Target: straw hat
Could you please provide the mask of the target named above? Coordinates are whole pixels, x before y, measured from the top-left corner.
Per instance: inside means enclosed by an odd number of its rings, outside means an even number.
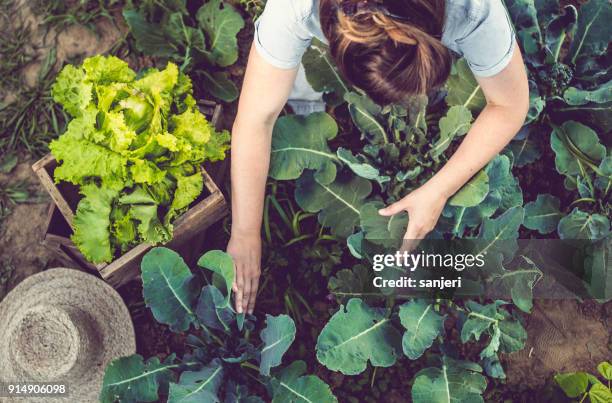
[[[107,284],[93,276],[73,269],[57,268],[38,273],[26,279],[10,292],[0,304],[0,382],[48,382],[68,384],[68,396],[61,398],[40,397],[36,398],[0,398],[0,402],[76,402],[80,403],[97,402],[106,366],[112,360],[118,357],[134,354],[136,350],[134,328],[127,308],[116,291]]]

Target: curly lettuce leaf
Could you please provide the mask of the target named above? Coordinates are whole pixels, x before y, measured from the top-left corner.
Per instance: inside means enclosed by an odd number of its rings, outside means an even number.
[[[199,171],[190,176],[177,176],[177,186],[174,194],[174,198],[170,207],[170,211],[177,211],[189,206],[202,192],[203,186],[203,177]]]
[[[88,260],[94,263],[110,262],[113,257],[110,240],[110,217],[113,200],[117,197],[119,191],[108,188],[100,187],[93,184],[89,184],[81,187],[80,191],[83,197],[78,205],[73,224],[74,226],[74,232],[71,238],[74,243]]]
[[[137,74],[132,70],[131,70],[126,62],[114,56],[106,56],[99,55],[87,58],[83,62],[83,68],[86,73],[86,77],[88,81],[98,84],[121,83],[128,83],[133,81]]]
[[[63,180],[78,185],[84,185],[97,178],[101,180],[103,185],[109,188],[119,190],[127,184],[127,159],[119,154],[92,142],[62,136],[58,139],[53,141],[49,146],[54,156],[61,164],[54,170],[54,178],[57,184]]]
[[[85,80],[85,71],[81,68],[70,65],[66,65],[58,75],[55,82],[52,86],[51,91],[53,98],[57,103],[61,104],[68,113],[74,117],[78,117],[82,115],[82,110],[86,108],[92,100],[92,95],[93,85]]]

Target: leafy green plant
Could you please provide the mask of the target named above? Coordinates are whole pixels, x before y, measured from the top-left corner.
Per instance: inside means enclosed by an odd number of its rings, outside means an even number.
[[[226,71],[222,71],[217,67],[227,67],[235,63],[238,57],[237,34],[244,26],[243,18],[230,4],[221,0],[208,1],[192,15],[188,10],[185,0],[180,1],[144,2],[137,7],[123,9],[123,14],[135,42],[135,48],[146,55],[173,61],[181,65],[181,71],[188,71],[202,82],[202,89],[223,101],[230,102],[236,99],[238,95],[237,87],[229,78]]]
[[[561,388],[567,397],[578,400],[582,402],[590,401],[592,403],[602,403],[612,401],[612,392],[609,385],[612,381],[612,366],[609,362],[605,361],[596,366],[599,374],[604,380],[603,383],[597,376],[584,372],[575,372],[555,375],[554,380]]]
[[[205,160],[215,161],[224,158],[229,136],[227,132],[218,133],[199,111],[193,98],[191,80],[179,71],[176,65],[169,62],[165,70],[150,69],[138,75],[123,61],[115,57],[96,56],[85,60],[82,66],[67,65],[60,73],[52,89],[54,99],[73,117],[65,133],[50,144],[50,150],[59,163],[53,174],[56,182],[65,181],[78,185],[82,196],[75,215],[73,241],[91,262],[106,262],[112,260],[117,251],[124,251],[136,244],[143,242],[155,243],[168,241],[172,236],[172,223],[203,191],[203,181],[199,165]]]
[[[199,276],[193,274],[178,254],[166,248],[153,248],[142,260],[143,293],[145,302],[157,321],[170,327],[175,332],[185,333],[188,352],[178,359],[174,353],[161,362],[156,356],[145,361],[140,355],[120,358],[110,363],[106,370],[100,398],[101,402],[152,402],[167,394],[168,402],[204,401],[209,402],[263,402],[262,398],[252,393],[247,382],[253,380],[264,385],[275,403],[303,401],[337,402],[328,385],[315,375],[307,375],[304,361],[296,361],[280,369],[283,356],[294,340],[297,327],[288,315],[266,316],[266,325],[259,334],[261,341],[257,342],[250,336],[255,330],[255,317],[236,313],[231,306],[231,285],[234,280],[234,267],[230,256],[220,251],[209,251],[199,259],[198,265],[212,273],[212,281],[202,286]]]
[[[574,238],[598,240],[610,236],[610,209],[609,200],[612,181],[611,160],[611,149],[594,129],[602,133],[610,133],[609,113],[612,103],[612,87],[607,50],[612,29],[609,23],[612,13],[609,2],[602,0],[591,0],[577,8],[573,5],[560,6],[559,2],[554,0],[541,3],[523,0],[505,0],[514,23],[524,52],[530,79],[531,106],[529,117],[523,130],[525,138],[516,142],[512,149],[522,154],[522,162],[532,162],[539,153],[527,134],[545,131],[551,132],[550,144],[555,154],[555,166],[559,174],[563,175],[565,188],[574,195],[571,204],[562,210],[564,217],[557,218],[559,238]],[[548,213],[555,214],[559,209],[558,202],[554,201],[545,205],[532,205],[532,209],[538,216]],[[583,229],[581,225],[593,221],[596,228]],[[550,224],[542,228],[531,228],[540,231],[552,232]]]

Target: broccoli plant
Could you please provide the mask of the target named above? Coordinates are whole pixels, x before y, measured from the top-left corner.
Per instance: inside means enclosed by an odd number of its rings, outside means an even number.
[[[145,359],[139,355],[119,358],[110,363],[106,369],[100,398],[100,402],[157,402],[163,394],[169,402],[263,402],[264,400],[249,390],[248,381],[252,378],[265,385],[273,402],[315,401],[329,403],[337,402],[328,385],[316,376],[306,374],[306,363],[297,360],[281,369],[282,358],[295,339],[296,326],[288,315],[266,316],[266,326],[259,334],[260,341],[250,336],[255,329],[255,317],[236,313],[231,305],[231,286],[234,280],[234,266],[230,256],[220,251],[209,251],[199,259],[198,265],[212,273],[212,281],[203,285],[199,278],[192,273],[179,255],[170,249],[161,247],[152,249],[143,259],[141,267],[145,303],[159,323],[169,326],[172,331],[185,335],[186,352],[181,358],[172,353],[162,361],[156,357]],[[253,374],[245,374],[245,369]]]

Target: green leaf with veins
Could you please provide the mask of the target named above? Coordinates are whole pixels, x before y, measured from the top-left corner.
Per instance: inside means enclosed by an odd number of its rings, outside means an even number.
[[[330,184],[336,176],[336,167],[335,162],[339,161],[338,156],[331,151],[327,143],[336,136],[338,129],[337,125],[333,118],[325,113],[314,113],[306,117],[294,115],[280,117],[275,124],[273,132],[270,170],[269,175],[273,178],[279,180],[289,180],[299,178],[305,169],[316,170],[315,174],[317,181],[323,184]]]
[[[382,112],[382,108],[365,95],[361,95],[351,92],[345,94],[345,100],[348,104],[349,111],[354,122],[361,132],[372,137],[372,143],[381,145],[389,142],[387,135],[385,126],[380,122],[379,117]]]
[[[359,212],[360,216],[360,226],[365,235],[365,239],[370,240],[371,242],[385,246],[399,247],[407,228],[408,218],[408,214],[404,212],[391,216],[381,216],[378,211],[386,206],[381,201],[373,201],[362,205]]]
[[[539,194],[536,200],[526,204],[525,207],[525,217],[523,225],[527,228],[538,231],[541,234],[548,234],[554,231],[557,227],[559,221],[563,216],[560,210],[560,202],[558,198],[549,194]]]
[[[151,402],[159,400],[158,390],[162,387],[167,387],[169,381],[172,377],[171,370],[179,366],[171,363],[161,363],[158,357],[154,357],[144,362],[143,357],[139,355],[133,355],[131,356],[118,358],[112,361],[106,369],[100,394],[100,403],[112,403],[116,402],[118,396],[127,401]]]
[[[273,376],[270,382],[272,389],[272,403],[337,403],[337,399],[333,394],[329,386],[315,375],[304,375],[306,372],[306,364],[302,361],[295,361],[280,371],[277,375]]]
[[[592,102],[600,104],[612,102],[612,79],[593,90],[584,90],[573,87],[568,88],[562,96],[567,104],[576,106],[585,105]]]
[[[318,361],[332,371],[339,371],[346,375],[355,375],[363,372],[366,368],[368,361],[375,367],[388,367],[393,365],[396,361],[398,354],[401,336],[393,326],[388,316],[389,312],[385,309],[369,307],[360,299],[354,298],[349,300],[346,306],[341,305],[339,310],[332,316],[319,335],[316,347]]]
[[[303,64],[307,80],[314,90],[318,92],[334,94],[334,98],[342,100],[344,96],[349,90],[347,86],[344,82],[328,50],[328,46],[315,38],[312,42],[310,47],[306,51],[302,59]]]
[[[110,218],[113,200],[118,196],[118,191],[107,188],[101,188],[93,184],[81,186],[80,192],[83,197],[78,204],[76,213],[73,221],[74,233],[71,239],[89,261],[98,263],[112,260],[113,253],[110,242]]]
[[[161,323],[168,325],[175,331],[184,331],[188,329],[194,318],[194,308],[199,293],[199,289],[194,277],[180,255],[167,248],[159,247],[151,249],[143,258],[141,266],[141,272],[143,283],[143,294],[146,304],[151,310],[156,320]]]
[[[448,92],[446,97],[446,101],[449,106],[462,106],[466,108],[474,114],[480,112],[486,104],[483,92],[470,69],[465,59],[459,59],[454,66],[454,72],[450,75],[446,84]]]
[[[505,269],[501,260],[501,254],[497,262],[497,267],[495,271],[491,273],[490,280],[495,288],[499,288],[501,295],[511,295],[513,303],[524,312],[529,313],[533,305],[533,289],[538,281],[543,278],[543,274],[533,261],[521,255],[520,262],[514,269],[510,270]]]
[[[338,300],[345,301],[351,298],[358,297],[367,302],[376,297],[381,297],[382,295],[372,283],[372,270],[364,265],[358,264],[349,269],[343,269],[336,272],[335,275],[330,277],[328,284],[328,289]]]
[[[451,144],[455,137],[465,135],[468,131],[471,125],[472,119],[472,114],[468,108],[462,105],[455,105],[449,109],[445,117],[441,118],[439,122],[440,136],[439,140],[435,142],[430,152],[431,156],[435,158],[439,157],[448,147]]]
[[[535,142],[528,137],[524,137],[526,138],[522,140],[515,140],[510,142],[506,149],[512,153],[514,161],[513,165],[519,168],[531,163],[535,162],[541,156],[541,152]]]
[[[413,403],[435,403],[468,402],[473,403],[484,402],[482,394],[486,388],[487,384],[486,378],[482,375],[482,368],[478,365],[472,362],[455,360],[446,356],[442,356],[440,368],[431,367],[420,370],[415,377],[411,393]]]
[[[197,262],[198,266],[205,268],[217,274],[223,278],[225,285],[225,290],[226,294],[224,304],[220,307],[229,307],[232,287],[235,280],[235,266],[232,257],[227,253],[217,250],[211,250],[202,255]]]
[[[591,0],[581,5],[577,24],[577,28],[570,46],[569,53],[570,62],[575,63],[579,60],[591,56],[598,56],[604,54],[607,50],[610,39],[612,35],[612,27],[610,23],[612,19],[612,8],[608,0]]]
[[[555,164],[558,172],[569,177],[574,177],[578,175],[584,176],[588,168],[592,169],[597,166],[606,155],[606,149],[600,142],[597,133],[587,126],[575,121],[566,121],[560,126],[555,127],[551,135],[551,146],[555,154]]]
[[[591,214],[583,211],[578,208],[574,208],[570,214],[564,217],[559,221],[557,230],[561,239],[583,239],[598,240],[606,238],[610,233],[610,222],[607,217],[599,214]]]
[[[481,170],[469,181],[453,196],[450,198],[449,203],[451,206],[462,207],[471,207],[479,205],[485,198],[489,192],[489,178],[485,170]]]
[[[223,367],[220,359],[216,358],[202,368],[196,371],[185,371],[181,373],[178,383],[170,383],[169,388],[168,403],[174,403],[219,402],[220,400],[218,396],[219,389],[223,381]]]
[[[346,164],[356,175],[369,180],[375,180],[381,185],[388,182],[391,178],[385,175],[381,175],[378,169],[366,161],[362,155],[354,156],[350,150],[340,147],[337,151],[337,155],[340,161]]]
[[[406,330],[403,335],[402,344],[404,353],[412,360],[418,359],[432,345],[434,340],[443,332],[445,317],[438,314],[435,310],[433,304],[420,300],[414,300],[403,304],[399,308],[399,317],[402,325]]]
[[[196,17],[207,38],[207,51],[202,54],[212,63],[224,67],[228,66],[236,62],[238,55],[237,33],[244,27],[244,21],[241,15],[234,8],[231,4],[217,0],[212,0],[205,3],[197,12]]]
[[[364,203],[367,196],[371,193],[372,187],[370,182],[362,178],[354,176],[338,177],[332,183],[322,184],[317,181],[311,171],[307,171],[298,179],[295,197],[298,204],[305,211],[318,214],[319,223],[324,226],[330,227],[333,234],[343,237],[351,235],[359,220],[360,208]]]
[[[571,372],[573,373],[557,374],[554,377],[554,378],[558,385],[562,388],[564,392],[567,396],[572,398],[576,398],[584,394],[588,388],[589,382],[587,373],[583,372]]]
[[[295,339],[296,331],[295,323],[289,316],[285,315],[274,316],[266,315],[266,327],[262,330],[260,336],[264,344],[261,349],[260,375],[270,376],[270,369],[280,365],[283,356]]]
[[[486,218],[484,220],[479,235],[479,241],[476,242],[476,247],[478,252],[483,254],[500,253],[507,259],[512,258],[518,247],[517,241],[518,235],[518,231],[524,220],[524,209],[521,207],[513,207],[506,211],[500,216],[494,219]]]

